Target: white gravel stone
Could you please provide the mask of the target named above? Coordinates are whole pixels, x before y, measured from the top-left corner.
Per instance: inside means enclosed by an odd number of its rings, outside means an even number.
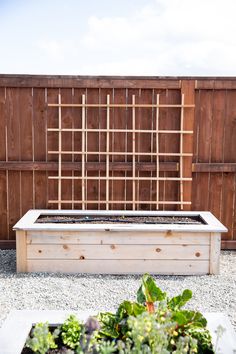
[[[120,275],[92,275],[80,274],[72,275],[41,273],[32,273],[16,274],[16,262],[14,250],[0,250],[0,326],[11,309],[59,309],[86,310],[91,309],[95,312],[114,309],[121,302],[126,299],[135,300],[135,295],[140,283],[141,276]],[[222,312],[228,315],[234,327],[236,328],[236,252],[232,251],[221,251],[221,268],[220,275],[192,276],[154,276],[159,287],[171,295],[176,295],[187,287],[193,291],[193,298],[187,306],[202,312]]]

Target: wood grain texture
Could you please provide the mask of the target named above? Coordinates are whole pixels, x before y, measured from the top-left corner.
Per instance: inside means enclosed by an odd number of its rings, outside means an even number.
[[[26,236],[26,232],[24,231],[17,231],[16,234],[16,267],[17,273],[21,272],[25,272],[28,270],[27,263],[27,251]]]
[[[58,263],[58,260],[28,260],[28,272],[47,272],[72,273],[112,274],[141,274],[145,273],[154,274],[182,275],[207,274],[209,271],[209,261],[199,261],[183,260],[179,261],[153,260],[103,260],[101,263],[96,260],[60,260]]]
[[[181,93],[184,94],[184,104],[195,104],[195,100],[194,81],[188,81],[182,80],[181,87]],[[183,114],[184,114],[183,125],[183,130],[194,130],[194,122],[195,116],[193,108],[185,108]],[[183,177],[192,177],[192,157],[183,157]],[[193,153],[193,136],[184,134],[183,137],[183,153]],[[191,201],[192,197],[192,184],[185,182],[183,185],[183,201]],[[190,210],[192,205],[184,205],[183,208],[185,210]]]
[[[155,244],[168,245],[166,244],[181,245],[209,245],[210,239],[210,233],[201,233],[201,235],[197,235],[193,233],[164,233],[159,232],[158,234],[151,232],[135,232],[137,233],[129,232],[123,233],[111,231],[107,234],[103,232],[96,231],[82,232],[75,233],[71,231],[61,232],[60,233],[53,231],[27,231],[27,244],[77,244],[106,245],[112,244],[123,245],[121,244],[135,245],[139,244],[143,245],[145,239],[145,244],[151,245]]]
[[[125,259],[129,260],[136,259],[142,260],[143,259],[155,259],[157,260],[162,259],[169,260],[173,259],[178,260],[209,260],[209,246],[196,245],[192,246],[184,244],[185,245],[146,245],[145,243],[140,245],[119,245],[115,244],[103,245],[80,245],[72,244],[68,245],[65,243],[61,245],[55,244],[27,245],[27,259],[75,259],[79,260],[84,259],[86,260],[91,259],[103,260],[108,259]],[[212,264],[212,270],[215,269],[216,265]],[[215,262],[216,258],[214,258]]]
[[[5,240],[8,239],[8,221],[7,198],[7,171],[3,170],[0,173],[0,241],[1,239]],[[7,120],[6,111],[6,88],[0,88],[0,160],[7,160],[6,141],[6,118]]]
[[[221,235],[216,233],[217,234],[212,233],[211,235],[210,242],[210,263],[209,274],[219,274],[220,270],[220,257],[221,239]]]

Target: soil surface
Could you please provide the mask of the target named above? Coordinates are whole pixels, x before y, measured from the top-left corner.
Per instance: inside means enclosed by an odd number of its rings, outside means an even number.
[[[64,347],[60,348],[62,349],[52,349],[47,351],[47,354],[64,354],[68,353],[68,348]],[[34,353],[31,349],[27,348],[24,348],[22,352],[20,353],[23,354],[34,354]],[[74,354],[74,351],[73,352]]]
[[[176,216],[127,216],[117,215],[113,216],[89,215],[90,216],[82,215],[66,215],[68,216],[60,215],[41,215],[36,221],[36,223],[52,223],[75,224],[73,223],[80,224],[90,224],[88,223],[95,224],[111,223],[136,224],[191,224],[198,225],[205,224],[200,216],[190,216],[192,217]]]

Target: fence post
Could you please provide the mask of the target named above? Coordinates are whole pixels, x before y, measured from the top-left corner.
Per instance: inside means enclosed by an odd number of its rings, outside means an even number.
[[[195,104],[195,80],[181,80],[181,94],[184,94],[184,102],[186,105],[191,104]],[[185,108],[184,111],[183,130],[187,130],[194,131],[194,108]],[[183,156],[183,169],[182,173],[184,178],[192,178],[192,166],[193,156]],[[193,134],[183,134],[183,153],[189,153],[193,154]],[[183,202],[187,202],[192,200],[192,181],[187,181],[183,183]],[[187,204],[183,204],[183,210],[191,210],[191,205]]]

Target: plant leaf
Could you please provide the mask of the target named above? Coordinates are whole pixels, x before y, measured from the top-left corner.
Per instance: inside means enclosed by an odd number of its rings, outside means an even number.
[[[173,310],[175,310],[179,309],[187,303],[192,297],[192,291],[188,289],[185,289],[182,294],[172,298],[169,300],[168,301],[168,307]]]
[[[144,304],[147,302],[151,303],[152,302],[161,301],[165,299],[166,295],[160,288],[158,288],[154,280],[150,275],[146,274],[142,277],[142,284],[138,290],[137,295],[137,301],[142,304]]]

